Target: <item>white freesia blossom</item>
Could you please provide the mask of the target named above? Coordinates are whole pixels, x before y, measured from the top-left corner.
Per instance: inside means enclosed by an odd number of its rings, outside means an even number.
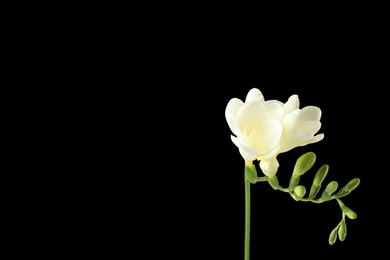
[[[324,138],[324,134],[316,134],[321,127],[321,109],[315,106],[307,106],[301,109],[299,107],[299,100],[298,95],[292,95],[285,104],[277,100],[265,100],[260,90],[256,88],[252,88],[248,93],[244,102],[237,98],[232,98],[228,103],[225,112],[225,116],[228,124],[233,134],[231,138],[233,142],[238,148],[240,153],[246,162],[251,162],[255,160],[259,160],[261,169],[265,175],[272,176],[276,174],[279,166],[277,159],[277,155],[281,153],[286,152],[296,147],[318,142]]]

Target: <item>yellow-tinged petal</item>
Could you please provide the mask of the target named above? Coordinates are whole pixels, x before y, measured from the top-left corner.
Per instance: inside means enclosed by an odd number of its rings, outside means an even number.
[[[264,151],[272,150],[278,145],[283,129],[281,124],[278,120],[271,118],[266,117],[265,111],[263,107],[258,106],[257,102],[250,102],[244,104],[238,113],[236,118],[237,126],[241,134],[247,145],[258,151]]]
[[[248,161],[252,161],[256,159],[256,157],[259,152],[248,146],[244,143],[242,141],[241,143],[239,138],[235,137],[232,134],[231,138],[233,142],[239,149],[239,151],[241,155],[244,159]]]

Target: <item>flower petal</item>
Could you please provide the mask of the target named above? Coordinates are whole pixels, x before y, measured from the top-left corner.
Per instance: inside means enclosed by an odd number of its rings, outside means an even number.
[[[246,97],[245,102],[246,103],[250,101],[254,101],[262,103],[260,104],[264,103],[264,97],[260,90],[256,88],[252,88],[248,93]]]
[[[239,110],[243,105],[244,103],[240,99],[236,98],[232,98],[228,103],[226,108],[225,111],[225,115],[228,125],[233,133],[237,135],[238,130],[236,124],[236,117]]]
[[[276,100],[270,100],[265,102],[266,108],[267,117],[273,118],[281,122],[283,118],[284,113],[283,110],[283,105],[285,105],[281,102]]]
[[[305,121],[319,121],[321,117],[322,111],[321,113],[321,109],[315,106],[307,106],[301,109],[300,120]]]
[[[284,105],[284,113],[285,115],[291,113],[295,110],[299,108],[300,103],[299,100],[298,95],[294,94],[295,95],[290,96],[288,100]]]
[[[259,152],[251,148],[240,142],[240,140],[232,135],[231,134],[231,139],[234,144],[239,148],[239,151],[241,155],[245,160],[252,161],[256,159],[256,156],[258,153]]]
[[[269,151],[274,149],[278,145],[283,129],[281,124],[278,120],[266,117],[266,112],[264,107],[259,107],[256,102],[250,102],[244,104],[238,113],[236,118],[237,126],[246,142],[248,146],[249,146],[258,151]]]
[[[321,127],[321,122],[317,121],[302,121],[304,122],[299,122],[298,129],[301,131],[309,132],[314,134],[318,132]]]

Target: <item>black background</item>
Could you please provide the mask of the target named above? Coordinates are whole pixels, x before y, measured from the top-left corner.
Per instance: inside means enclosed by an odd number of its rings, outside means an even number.
[[[179,19],[152,20],[152,25],[142,25],[114,20],[112,27],[92,26],[97,31],[76,47],[80,54],[65,71],[65,83],[70,86],[76,82],[82,85],[69,92],[76,105],[70,104],[78,120],[71,130],[78,139],[66,164],[77,177],[71,178],[72,195],[64,199],[67,208],[60,234],[67,238],[57,251],[71,253],[81,248],[83,254],[136,259],[243,259],[244,250],[244,162],[230,138],[231,133],[225,118],[225,109],[229,100],[234,97],[244,100],[249,90],[255,87],[261,90],[266,100],[275,99],[285,102],[293,94],[299,95],[301,107],[315,105],[322,109],[322,126],[319,132],[326,135],[322,141],[292,150],[278,156],[280,164],[278,176],[282,186],[287,186],[296,159],[305,152],[312,151],[318,156],[313,169],[301,178],[308,190],[316,170],[325,163],[330,167],[324,184],[334,180],[342,186],[355,177],[361,178],[361,184],[342,201],[357,213],[356,220],[347,219],[348,234],[345,240],[328,245],[328,236],[341,219],[341,212],[336,200],[319,204],[294,201],[288,194],[274,190],[266,183],[252,184],[251,260],[268,257],[343,258],[365,255],[382,256],[386,239],[386,162],[384,149],[387,143],[385,72],[382,66],[382,37],[380,32],[364,26],[364,19],[353,26],[348,23],[330,25],[325,21],[312,24],[306,21],[293,25],[286,22],[275,27],[273,21],[250,28],[236,25],[233,20],[217,20],[199,24],[200,18],[196,16],[182,25]],[[74,162],[83,162],[83,167],[71,167]],[[72,78],[81,75],[83,80]]]

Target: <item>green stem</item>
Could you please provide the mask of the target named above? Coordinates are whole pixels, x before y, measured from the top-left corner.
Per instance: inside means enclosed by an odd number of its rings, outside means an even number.
[[[244,252],[245,260],[249,260],[250,258],[250,184],[251,184],[249,180],[245,180],[245,244],[244,246],[245,250]]]

